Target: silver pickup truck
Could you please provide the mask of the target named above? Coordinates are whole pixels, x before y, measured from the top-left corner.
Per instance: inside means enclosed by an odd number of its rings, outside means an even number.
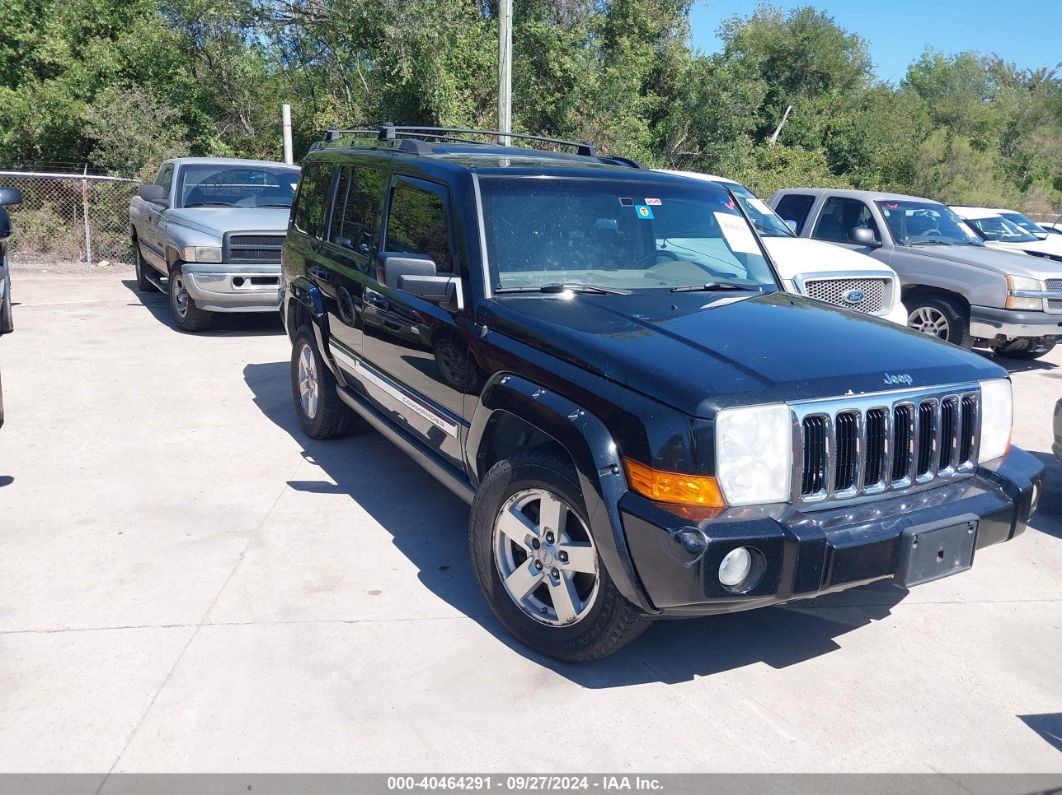
[[[143,292],[160,290],[168,293],[170,308],[177,326],[184,331],[202,331],[209,326],[214,312],[277,311],[281,248],[285,237],[291,204],[299,177],[298,167],[270,161],[188,157],[164,161],[153,183],[142,186],[129,204],[130,221],[138,287]]]
[[[900,277],[909,327],[959,345],[988,347],[998,354],[1021,359],[1035,359],[1052,350],[1062,333],[1062,264],[1039,258],[987,248],[948,206],[928,199],[897,194],[852,190],[796,188],[779,191],[770,198],[770,206],[801,236],[827,241],[867,254],[890,266]]]

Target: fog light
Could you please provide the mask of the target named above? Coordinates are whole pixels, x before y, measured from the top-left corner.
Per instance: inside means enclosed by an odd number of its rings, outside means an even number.
[[[749,575],[752,565],[752,557],[748,549],[744,547],[738,547],[729,552],[723,559],[719,567],[719,580],[724,586],[733,587],[740,585]]]

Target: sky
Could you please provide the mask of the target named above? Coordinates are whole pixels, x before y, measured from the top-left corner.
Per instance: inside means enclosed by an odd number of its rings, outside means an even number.
[[[777,0],[773,4],[786,10],[807,5],[826,11],[838,25],[866,40],[879,79],[896,83],[904,77],[908,64],[919,57],[926,46],[950,54],[968,50],[984,53],[994,53],[1022,68],[1054,67],[1062,60],[1062,0],[863,0],[786,2]],[[691,11],[692,45],[707,53],[717,52],[722,45],[715,33],[722,22],[735,14],[748,17],[758,4],[756,0],[699,0]]]

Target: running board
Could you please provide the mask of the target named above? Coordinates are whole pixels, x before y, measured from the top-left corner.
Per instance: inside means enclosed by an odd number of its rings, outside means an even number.
[[[143,271],[144,278],[156,287],[162,293],[168,293],[168,286],[162,284],[160,277],[153,271]]]

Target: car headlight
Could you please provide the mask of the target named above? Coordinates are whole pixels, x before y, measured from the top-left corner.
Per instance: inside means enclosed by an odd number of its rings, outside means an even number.
[[[222,263],[222,250],[220,247],[208,246],[190,246],[182,249],[181,255],[184,262],[215,263]]]
[[[1012,386],[1009,379],[1001,378],[980,382],[981,394],[981,429],[978,463],[983,463],[1003,457],[1007,452],[1010,445],[1013,416]]]
[[[722,410],[718,413],[715,423],[716,463],[716,478],[727,504],[735,506],[782,502],[789,500],[791,483],[793,426],[790,408],[783,404],[775,404]]]
[[[1043,306],[1042,297],[1031,297],[1018,295],[1014,293],[1025,292],[1042,292],[1045,286],[1038,280],[1034,278],[1007,275],[1008,294],[1005,305],[1007,309],[1041,310]]]

